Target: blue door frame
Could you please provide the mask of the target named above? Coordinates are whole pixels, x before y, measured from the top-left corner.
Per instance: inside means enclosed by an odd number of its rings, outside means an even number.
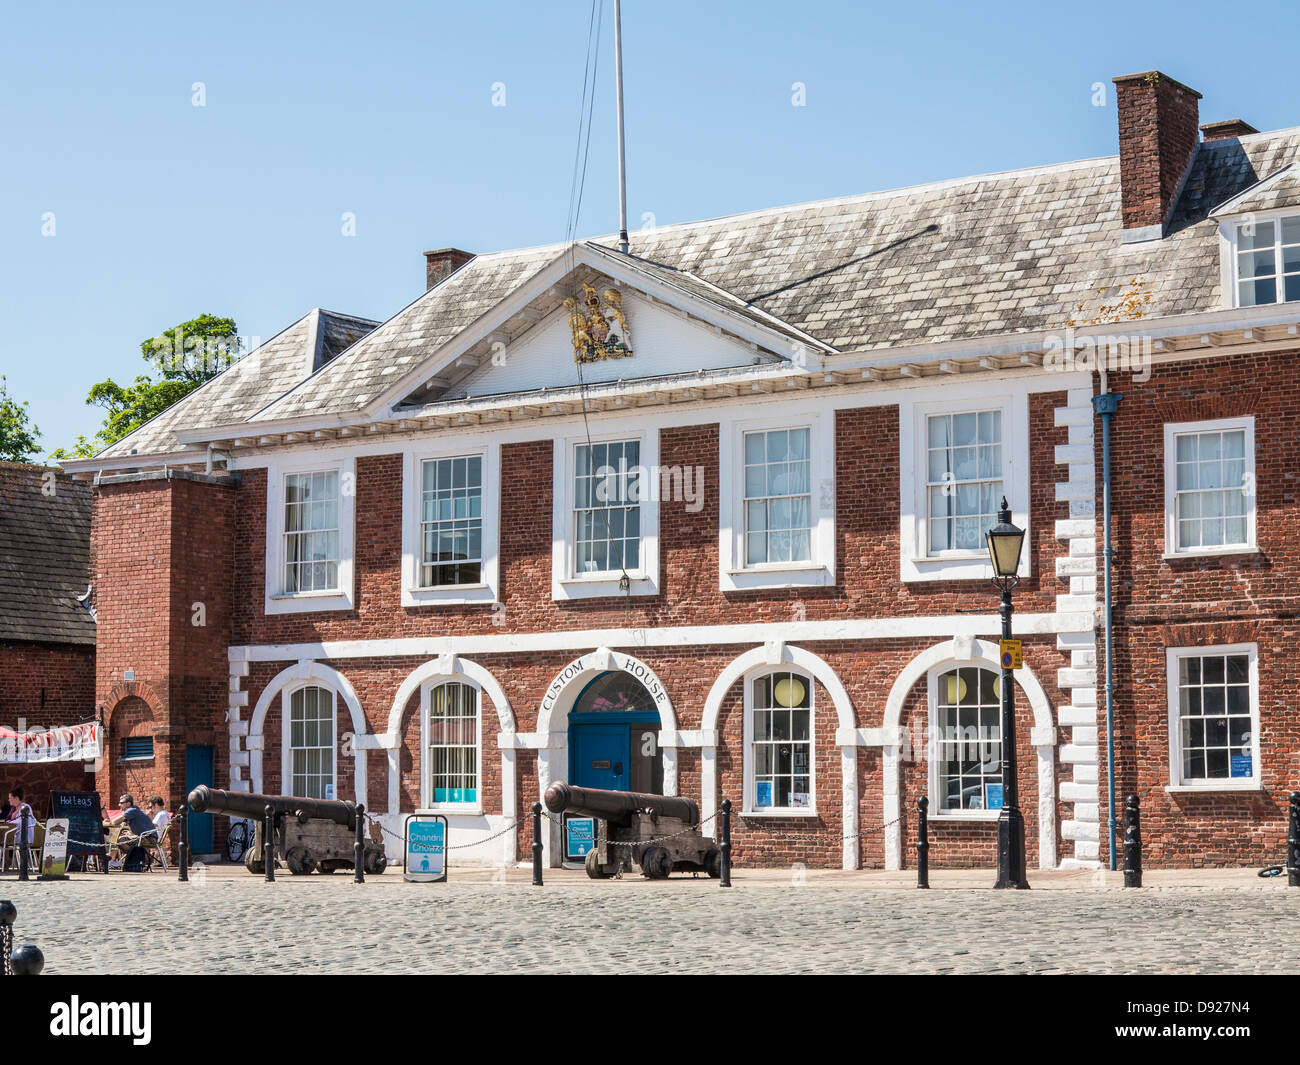
[[[569,782],[577,786],[614,790],[631,790],[632,731],[650,727],[657,730],[660,726],[658,721],[646,718],[642,715],[623,712],[586,712],[571,714],[569,719],[570,747]]]
[[[627,724],[589,722],[571,726],[570,767],[570,779],[576,786],[618,791],[629,790],[629,775],[630,729]]]
[[[186,745],[185,795],[200,785],[214,787],[214,750],[213,746]],[[191,813],[188,818],[189,847],[192,855],[209,854],[214,852],[214,830],[213,815]]]

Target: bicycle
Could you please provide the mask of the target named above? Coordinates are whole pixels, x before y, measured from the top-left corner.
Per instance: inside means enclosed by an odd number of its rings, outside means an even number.
[[[253,843],[253,829],[251,823],[246,820],[237,820],[232,822],[226,841],[226,855],[229,861],[239,864]]]
[[[1286,872],[1286,864],[1279,864],[1265,867],[1258,872],[1258,877],[1263,878],[1270,878],[1282,875]]]

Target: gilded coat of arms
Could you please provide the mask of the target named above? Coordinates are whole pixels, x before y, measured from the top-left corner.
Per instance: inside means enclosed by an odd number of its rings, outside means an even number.
[[[582,363],[632,356],[628,328],[621,304],[621,292],[611,287],[600,293],[591,285],[583,282],[581,298],[569,297],[563,301],[563,306],[570,311],[569,319],[576,362]]]

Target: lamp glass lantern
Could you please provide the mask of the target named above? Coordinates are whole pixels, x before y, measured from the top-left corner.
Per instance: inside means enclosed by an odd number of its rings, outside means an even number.
[[[997,525],[986,532],[986,543],[996,579],[1002,581],[1016,579],[1025,534],[1024,530],[1012,524],[1010,511],[1006,498],[1003,497]]]

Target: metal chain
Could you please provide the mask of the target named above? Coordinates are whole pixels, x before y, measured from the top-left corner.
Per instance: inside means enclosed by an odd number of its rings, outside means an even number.
[[[701,820],[698,825],[669,835],[631,841],[613,841],[602,838],[597,839],[597,843],[603,843],[607,846],[620,847],[634,847],[661,842],[697,832],[706,824],[718,817],[718,811],[708,817]],[[563,827],[563,822],[544,810],[541,816],[557,825]]]
[[[460,844],[445,846],[446,851],[475,847],[490,842],[518,828],[520,823],[516,820],[512,820],[510,824],[499,831],[487,837]],[[405,835],[393,832],[389,829],[376,817],[367,813],[366,816],[370,823],[378,825],[382,833],[396,840],[400,840],[405,848],[406,839]]]
[[[636,847],[661,842],[696,832],[718,816],[717,812],[701,820],[699,825],[672,834],[627,842],[602,840],[607,846],[622,847]],[[449,851],[475,847],[492,841],[520,827],[522,823],[513,819],[510,824],[490,836],[461,844],[449,845],[444,849]],[[367,813],[366,817],[370,823],[378,825],[383,834],[400,841],[405,845],[406,837],[389,829],[375,816]],[[562,828],[563,821],[544,809],[540,815],[546,820]]]
[[[3,976],[13,975],[11,958],[13,933],[12,926],[0,926],[0,953],[3,959]]]
[[[828,837],[824,835],[786,833],[778,829],[765,829],[769,834],[780,835],[783,839],[810,842],[820,842],[833,841],[833,837]],[[844,842],[879,832],[899,823],[905,819],[905,815],[901,815],[893,820],[871,828],[840,837],[838,842]],[[747,821],[745,826],[759,828]]]

